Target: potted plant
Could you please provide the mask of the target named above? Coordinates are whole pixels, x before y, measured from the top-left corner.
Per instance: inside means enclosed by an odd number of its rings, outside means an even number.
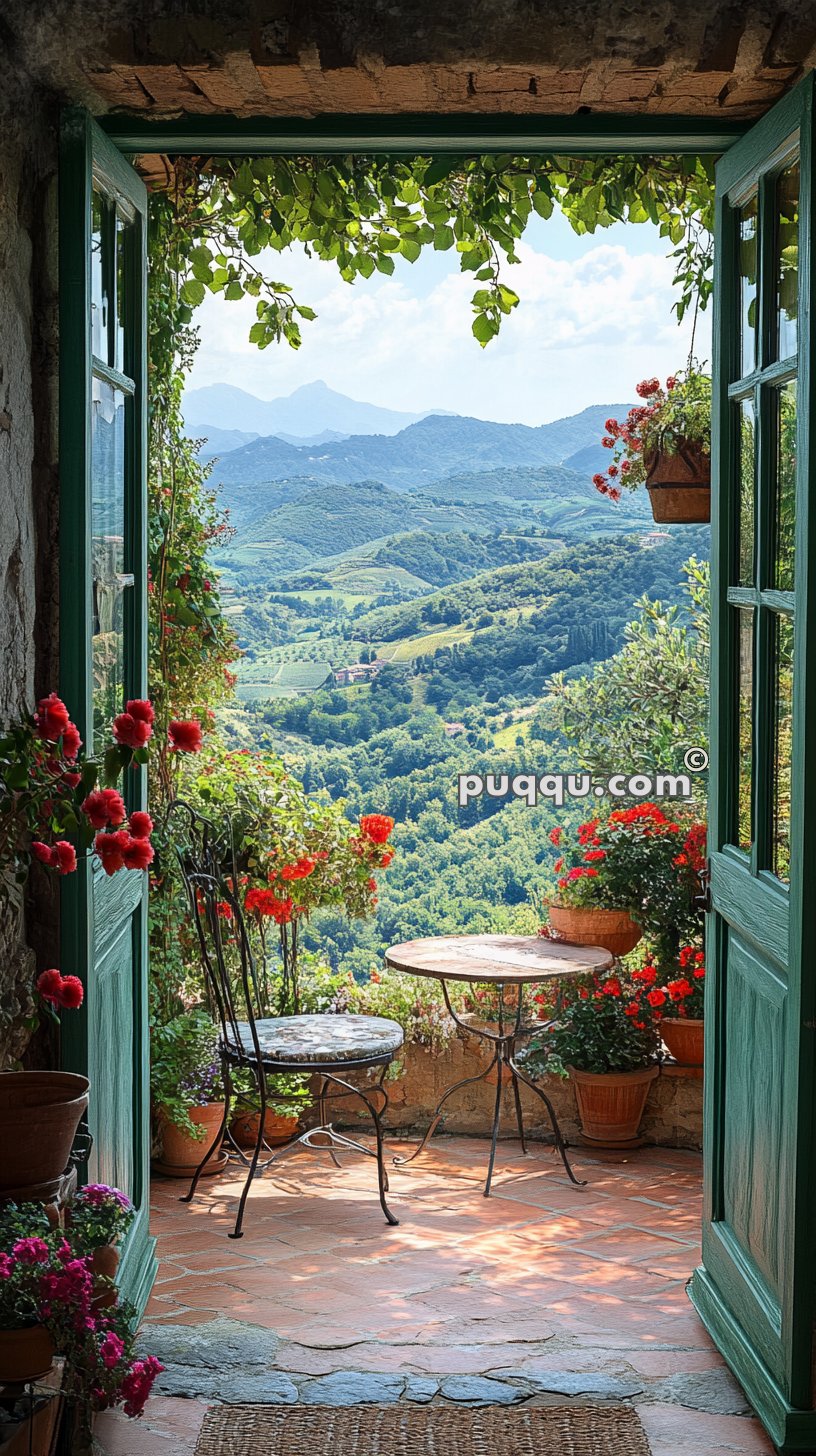
[[[711,437],[711,379],[692,361],[687,369],[667,378],[665,389],[656,377],[641,381],[636,389],[644,404],[632,407],[623,423],[611,418],[606,421],[602,445],[615,452],[610,467],[593,475],[593,483],[601,494],[616,502],[624,489],[633,489],[645,482],[655,522],[701,523],[710,521]]]
[[[151,1041],[151,1094],[155,1111],[158,1151],[153,1167],[165,1176],[189,1177],[199,1164],[205,1148],[211,1145],[224,1118],[225,1104],[222,1071],[218,1051],[218,1031],[205,1007],[197,1006],[181,1013],[163,1025],[154,1025]],[[218,1145],[203,1171],[208,1174],[220,1171],[228,1157]]]
[[[129,1416],[140,1416],[156,1376],[163,1368],[154,1357],[135,1358],[136,1311],[127,1304],[104,1310],[95,1309],[93,1259],[80,1253],[59,1227],[53,1228],[42,1208],[29,1206],[0,1215],[0,1383],[29,1381],[48,1372],[55,1354],[65,1358],[62,1389],[77,1421],[87,1427],[93,1412],[121,1404]]]
[[[264,1141],[270,1148],[287,1143],[296,1134],[301,1111],[313,1101],[308,1076],[279,1074],[266,1077],[267,1103],[264,1120]],[[260,1121],[260,1096],[253,1081],[253,1089],[239,1095],[243,1109],[232,1118],[230,1125],[231,1136],[240,1147],[255,1147]]]
[[[657,803],[644,802],[583,822],[573,834],[560,825],[552,829],[548,838],[559,852],[553,868],[557,878],[557,897],[548,906],[549,925],[544,932],[577,945],[599,945],[618,957],[632,951],[646,931],[663,964],[673,962],[683,941],[695,933],[700,920],[693,904],[704,827],[670,818]]]
[[[655,1017],[659,1021],[661,1037],[669,1053],[679,1065],[702,1067],[704,1062],[704,1019],[705,959],[703,950],[692,945],[685,945],[679,953],[680,974],[659,985],[655,966],[646,966],[640,974],[642,978],[649,977],[650,1001]]]
[[[87,1184],[77,1191],[66,1212],[66,1223],[74,1243],[83,1254],[91,1256],[95,1281],[94,1308],[103,1308],[115,1303],[117,1298],[115,1279],[119,1264],[119,1244],[133,1222],[134,1210],[131,1201],[121,1190],[101,1184]]]
[[[80,858],[97,853],[106,872],[146,870],[153,856],[150,816],[136,811],[129,816],[116,784],[130,762],[145,762],[154,714],[150,702],[132,699],[111,724],[111,741],[98,759],[83,756],[80,735],[61,699],[53,692],[40,700],[35,713],[23,716],[6,727],[0,741],[0,913],[12,924],[21,922],[23,890],[34,862],[60,877],[74,873]],[[4,1150],[0,1180],[1,1196],[48,1197],[54,1194],[66,1169],[76,1130],[87,1107],[88,1083],[84,1078],[63,1071],[9,1071],[0,1080],[0,1141]],[[79,1009],[84,996],[81,979],[49,968],[35,982],[40,1004],[56,1017],[59,1011]],[[13,1047],[18,1059],[37,1021],[38,1004],[31,991],[25,991],[22,1014],[13,997],[0,1011],[0,1042]]]
[[[639,1128],[650,1084],[658,1074],[657,1061],[660,1039],[646,984],[621,975],[606,977],[594,974],[571,985],[570,998],[564,1001],[555,1022],[531,1040],[525,1065],[537,1076],[546,1073],[570,1077],[576,1094],[583,1139],[594,1146],[621,1148],[637,1146]]]

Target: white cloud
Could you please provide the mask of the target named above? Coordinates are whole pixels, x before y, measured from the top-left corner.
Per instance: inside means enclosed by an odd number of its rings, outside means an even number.
[[[523,241],[518,248],[520,263],[507,269],[507,280],[522,300],[504,324],[499,338],[482,351],[471,335],[473,276],[458,273],[456,254],[423,256],[413,267],[401,262],[394,276],[344,285],[331,264],[308,258],[302,250],[274,257],[274,273],[295,289],[296,298],[316,308],[318,320],[303,325],[303,346],[296,352],[283,345],[260,352],[246,340],[256,307],[251,299],[236,304],[208,297],[198,314],[203,339],[191,382],[192,387],[226,380],[264,398],[273,398],[319,377],[343,393],[389,407],[410,410],[440,408],[487,418],[539,424],[598,402],[617,402],[634,397],[634,384],[645,375],[670,373],[683,364],[689,348],[690,319],[679,329],[673,316],[672,263],[655,237],[652,251],[629,252],[621,242],[582,240],[578,256],[555,258]],[[698,327],[697,357],[708,355],[709,322],[704,314]]]

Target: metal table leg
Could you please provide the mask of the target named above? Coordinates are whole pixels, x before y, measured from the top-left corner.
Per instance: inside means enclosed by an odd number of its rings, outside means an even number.
[[[423,1151],[442,1119],[444,1105],[451,1096],[466,1086],[486,1080],[493,1070],[497,1067],[497,1082],[491,1133],[490,1151],[483,1196],[489,1197],[490,1193],[501,1121],[501,1101],[506,1067],[512,1083],[517,1126],[523,1154],[527,1152],[520,1089],[522,1083],[538,1095],[547,1108],[553,1131],[554,1142],[569,1178],[577,1186],[585,1186],[585,1181],[577,1178],[570,1165],[565,1142],[553,1104],[547,1096],[519,1067],[515,1059],[516,1043],[521,1030],[523,1006],[523,983],[517,985],[517,1001],[512,1026],[505,1027],[505,1007],[502,998],[502,988],[498,986],[499,1006],[496,1033],[474,1027],[461,1020],[452,1006],[446,980],[441,981],[448,1014],[464,1032],[493,1044],[493,1054],[488,1066],[479,1074],[462,1079],[445,1090],[438,1102],[430,1123],[417,1147],[408,1156],[393,1156],[394,1166],[404,1166],[414,1161]]]

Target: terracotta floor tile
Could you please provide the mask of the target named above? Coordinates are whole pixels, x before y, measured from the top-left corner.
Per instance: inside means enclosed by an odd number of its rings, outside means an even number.
[[[667,1375],[722,1369],[722,1362],[686,1296],[685,1281],[699,1259],[700,1159],[694,1152],[646,1148],[625,1155],[573,1150],[574,1165],[586,1188],[571,1184],[551,1147],[534,1143],[527,1158],[512,1140],[501,1143],[492,1198],[482,1198],[487,1149],[483,1141],[442,1135],[414,1164],[392,1172],[390,1201],[402,1222],[389,1228],[381,1217],[370,1160],[347,1156],[338,1171],[324,1157],[301,1155],[271,1169],[250,1191],[243,1241],[229,1240],[242,1178],[209,1180],[191,1206],[179,1203],[179,1183],[158,1180],[152,1192],[162,1272],[149,1305],[149,1319],[194,1324],[225,1316],[267,1328],[279,1337],[276,1368],[306,1377],[341,1370],[399,1371],[435,1375],[563,1369],[657,1380]],[[771,1449],[755,1420],[713,1416],[644,1400],[639,1406],[655,1456],[767,1456]],[[189,1431],[176,1424],[166,1399],[154,1400],[152,1420],[138,1428],[108,1416],[103,1424],[103,1456],[186,1456],[195,1446]],[[191,1427],[204,1416],[202,1404],[176,1401],[191,1408]],[[415,1144],[401,1142],[390,1151],[411,1150]]]

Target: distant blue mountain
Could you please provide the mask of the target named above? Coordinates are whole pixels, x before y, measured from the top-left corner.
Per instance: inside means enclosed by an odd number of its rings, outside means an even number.
[[[342,437],[355,434],[394,435],[409,425],[425,417],[426,413],[401,412],[354,400],[332,390],[321,380],[298,388],[288,396],[270,400],[263,400],[233,385],[220,383],[187,392],[184,398],[184,422],[191,434],[204,433],[204,427],[244,431],[256,436],[282,435],[309,442],[329,431]]]

